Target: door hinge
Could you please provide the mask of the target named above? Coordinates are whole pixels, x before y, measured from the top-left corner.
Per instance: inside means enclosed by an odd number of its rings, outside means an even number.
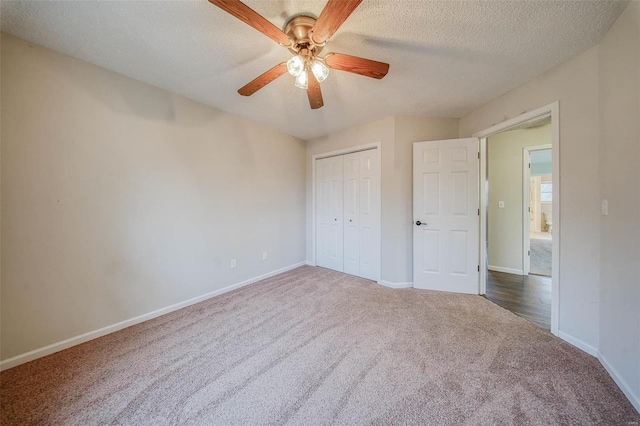
[[[530,170],[531,167],[531,164],[529,162],[528,166]]]
[[[480,209],[478,209],[478,217],[480,214]]]
[[[479,264],[477,268],[478,272],[480,271],[480,267]]]
[[[528,254],[530,257],[530,251],[529,249]]]
[[[480,159],[480,152],[478,152],[478,159]]]

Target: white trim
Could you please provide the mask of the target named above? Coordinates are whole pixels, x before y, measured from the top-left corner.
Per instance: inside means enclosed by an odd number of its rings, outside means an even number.
[[[307,262],[300,262],[295,264],[269,272],[264,274],[187,300],[114,324],[92,331],[55,343],[21,354],[0,362],[0,372],[22,364],[63,350],[126,328],[152,319],[186,307],[203,301],[222,294],[257,282],[302,266]]]
[[[413,282],[397,282],[399,283],[390,282],[382,280],[379,280],[377,283],[381,285],[386,287],[395,289],[408,288],[413,288]]]
[[[598,353],[598,349],[570,335],[561,331],[558,333],[558,337],[570,344],[580,349],[590,355],[596,357]]]
[[[480,138],[481,167],[480,172],[480,187],[481,203],[480,226],[480,294],[486,294],[487,253],[487,199],[486,138],[496,134],[550,115],[552,119],[552,179],[553,191],[552,196],[553,200],[552,221],[554,229],[554,236],[552,242],[552,287],[551,310],[551,333],[557,336],[559,335],[560,284],[560,247],[561,243],[560,220],[560,151],[559,102],[553,103],[523,114],[472,135]]]
[[[381,276],[382,252],[382,237],[381,233],[382,211],[382,162],[381,141],[365,144],[328,152],[312,155],[312,212],[311,259],[308,264],[312,266],[317,266],[316,249],[316,184],[316,160],[324,158],[358,152],[371,149],[377,149],[378,163],[380,168],[378,177],[380,181],[379,183],[380,193],[378,208],[379,217],[378,224],[378,236],[380,243],[378,258],[378,265],[379,269],[377,274],[378,280]]]
[[[536,146],[523,147],[523,196],[522,200],[523,228],[522,230],[523,234],[523,258],[522,262],[523,266],[523,275],[528,275],[530,272],[530,210],[530,190],[531,168],[530,159],[532,151],[537,151],[541,150],[552,149],[552,144],[545,144]]]
[[[485,138],[507,130],[511,130],[516,127],[532,122],[536,121],[542,117],[552,115],[552,121],[553,119],[553,110],[558,108],[558,101],[528,112],[523,113],[511,119],[495,125],[489,128],[476,133],[472,135],[474,137]]]
[[[314,266],[314,267],[316,266],[315,263],[312,262],[308,260],[304,261],[304,264],[308,266]]]
[[[488,264],[487,269],[493,271],[506,273],[518,275],[525,275],[523,271],[523,270],[509,268],[497,266],[489,265]]]
[[[597,357],[600,362],[607,371],[614,381],[622,391],[629,400],[636,410],[640,413],[640,396],[636,395],[626,381],[622,377],[614,367],[608,362],[602,353],[598,350]]]
[[[560,248],[560,243],[561,235],[560,228],[561,222],[560,207],[561,203],[560,190],[561,185],[560,162],[560,129],[559,104],[556,102],[551,105],[552,127],[552,198],[553,202],[552,209],[552,222],[555,230],[555,234],[552,240],[552,291],[551,314],[551,332],[555,334],[559,333],[560,291],[560,271],[561,267]]]
[[[479,221],[480,229],[479,252],[479,263],[480,269],[479,276],[480,280],[479,285],[479,295],[486,295],[487,271],[489,267],[488,262],[488,240],[487,236],[488,218],[488,203],[487,190],[488,186],[487,165],[487,155],[486,138],[480,138],[479,142],[480,162],[479,190],[480,206],[480,214]]]
[[[522,275],[528,275],[530,271],[530,199],[530,158],[531,152],[524,146],[522,154],[522,165],[523,169],[522,184],[522,221]]]

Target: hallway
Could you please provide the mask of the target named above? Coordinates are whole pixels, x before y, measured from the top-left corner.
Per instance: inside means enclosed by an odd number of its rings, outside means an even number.
[[[488,271],[486,296],[489,300],[545,329],[550,330],[551,294],[551,277],[532,275],[524,276],[492,271]]]

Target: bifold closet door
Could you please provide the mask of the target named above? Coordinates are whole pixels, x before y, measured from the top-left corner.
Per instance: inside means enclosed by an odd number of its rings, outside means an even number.
[[[343,192],[344,184],[343,159],[342,155],[328,158],[316,160],[316,220],[317,224],[316,237],[317,265],[338,271],[343,271],[343,227],[344,223]]]
[[[316,265],[373,280],[379,280],[380,262],[380,166],[378,153],[376,149],[316,160]]]
[[[379,213],[377,209],[380,194],[378,173],[379,173],[378,155],[375,149],[344,155],[344,272],[374,280],[378,280],[379,262]]]

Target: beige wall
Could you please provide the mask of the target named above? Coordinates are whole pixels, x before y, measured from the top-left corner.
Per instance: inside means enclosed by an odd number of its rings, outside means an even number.
[[[327,136],[309,141],[307,147],[307,259],[312,260],[312,159],[314,155],[370,143],[380,142],[382,147],[381,158],[381,194],[382,204],[381,219],[382,223],[381,230],[382,259],[381,264],[381,280],[393,283],[403,283],[412,282],[412,152],[413,142],[420,141],[456,138],[458,131],[458,119],[410,117],[389,117],[382,120],[334,133]]]
[[[560,226],[560,292],[561,308],[559,318],[559,330],[593,348],[599,347],[598,321],[600,243],[598,230],[600,225],[599,168],[599,135],[598,47],[595,47],[554,69],[511,91],[462,118],[460,122],[460,137],[466,137],[525,112],[558,101],[560,112]]]
[[[561,279],[559,328],[562,334],[592,347],[636,407],[640,410],[640,141],[640,2],[632,1],[599,45],[463,117],[460,122],[460,136],[467,136],[535,108],[558,101],[560,109],[560,178],[561,187],[560,214],[561,229],[560,270]],[[601,198],[609,200],[609,216],[600,216]]]
[[[610,365],[617,370],[635,396],[636,408],[640,409],[640,177],[640,3],[632,2],[618,20],[601,43],[599,67],[600,77],[600,150],[602,183],[601,188],[602,198],[609,201],[609,215],[601,217],[601,238],[602,244],[600,282],[600,352]]]
[[[540,127],[507,131],[488,138],[488,160],[487,167],[489,183],[488,216],[488,265],[496,267],[505,268],[522,273],[523,265],[523,148],[551,144],[551,125],[545,125]],[[500,200],[505,202],[504,208],[497,207]]]
[[[164,307],[305,260],[305,142],[257,124],[202,105],[58,53],[2,35],[2,211],[2,287],[1,292],[2,360]],[[237,269],[230,269],[231,258],[237,258]],[[262,262],[262,251],[268,251],[269,260]]]

